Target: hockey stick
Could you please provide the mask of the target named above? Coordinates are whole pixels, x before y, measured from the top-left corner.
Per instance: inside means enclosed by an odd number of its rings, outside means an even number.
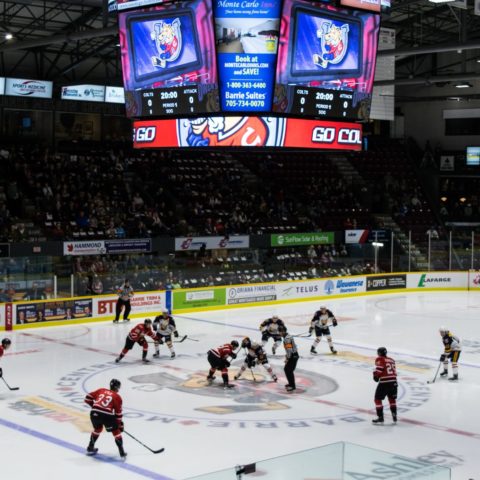
[[[154,450],[150,448],[135,437],[131,434],[128,431],[124,430],[124,433],[140,444],[144,447],[151,452],[155,454],[162,453],[165,449],[166,448],[157,449],[159,450]]]
[[[185,335],[179,340],[174,340],[175,343],[181,343],[186,340],[188,336],[186,335]]]
[[[1,377],[5,384],[7,386],[9,390],[14,391],[19,390],[19,387],[10,387],[8,383],[6,381],[3,376]]]
[[[311,336],[310,332],[304,332],[300,334],[293,335],[293,337],[307,337]]]
[[[198,342],[200,341],[197,339],[192,338],[187,336],[186,334],[185,337],[183,337],[191,341]]]
[[[438,367],[437,369],[434,377],[433,380],[429,381],[427,381],[427,384],[431,384],[435,383],[437,377],[441,366],[443,362],[439,362]]]

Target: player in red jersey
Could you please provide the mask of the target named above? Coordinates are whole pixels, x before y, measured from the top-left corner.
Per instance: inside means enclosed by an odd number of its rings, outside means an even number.
[[[216,370],[221,370],[224,388],[231,388],[235,386],[229,383],[228,370],[230,363],[227,358],[229,356],[234,360],[237,356],[234,350],[239,347],[238,341],[232,340],[229,345],[228,343],[214,349],[209,350],[207,359],[211,367],[207,376],[207,380],[210,384],[215,379],[214,374]]]
[[[377,417],[371,421],[375,424],[384,424],[383,405],[383,401],[385,397],[388,397],[390,408],[392,414],[393,422],[396,423],[397,419],[397,409],[396,405],[397,393],[398,388],[395,361],[391,358],[387,356],[387,349],[384,347],[379,347],[377,351],[378,358],[377,356],[375,363],[376,368],[373,374],[374,381],[378,383],[375,394],[375,402]]]
[[[125,346],[115,361],[117,363],[125,356],[128,351],[132,349],[135,343],[137,343],[143,348],[142,355],[142,361],[148,364],[149,360],[146,358],[148,349],[148,343],[145,336],[149,336],[153,339],[155,339],[156,335],[152,328],[152,322],[150,319],[146,319],[143,324],[138,324],[131,330],[126,338]]]
[[[0,359],[4,354],[4,352],[10,348],[11,344],[11,340],[9,338],[6,338],[2,339],[0,347]],[[0,378],[2,377],[3,373],[3,371],[1,367],[0,369]]]
[[[95,448],[95,443],[102,432],[104,425],[107,432],[111,432],[115,438],[115,442],[119,450],[120,458],[125,459],[127,455],[123,448],[123,441],[121,433],[124,431],[124,425],[122,419],[122,399],[118,392],[121,386],[121,382],[115,378],[110,381],[110,389],[105,388],[101,388],[87,394],[84,401],[91,407],[90,418],[94,429],[91,435],[89,444],[87,450],[87,455],[94,455],[98,452],[98,448]]]

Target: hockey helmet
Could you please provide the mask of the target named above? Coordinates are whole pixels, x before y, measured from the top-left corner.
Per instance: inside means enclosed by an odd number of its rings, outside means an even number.
[[[116,391],[118,391],[119,390],[121,386],[121,382],[117,379],[112,379],[110,382],[110,389]]]
[[[386,347],[379,347],[377,350],[377,354],[380,356],[385,356],[383,357],[387,356],[387,351]]]
[[[251,341],[249,337],[245,337],[242,341],[241,346],[243,348],[250,348],[251,345]]]
[[[439,332],[441,336],[443,336],[447,335],[449,331],[446,327],[443,326],[439,328]]]
[[[230,343],[233,348],[236,349],[239,347],[239,344],[237,340],[232,340],[231,343]]]
[[[4,347],[6,349],[10,347],[11,343],[11,340],[9,338],[5,338],[1,340],[2,347]]]
[[[322,305],[318,308],[321,310],[327,310],[327,307],[324,305]]]
[[[152,320],[148,318],[144,320],[144,324],[145,326],[149,325],[152,325]]]
[[[273,315],[272,318],[272,320],[279,320],[279,319],[278,315]]]

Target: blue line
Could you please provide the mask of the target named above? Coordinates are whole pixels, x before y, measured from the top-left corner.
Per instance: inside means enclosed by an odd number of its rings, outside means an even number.
[[[210,320],[192,317],[181,315],[174,315],[177,317],[183,318],[189,320],[213,324],[218,325],[227,326],[235,328],[240,328],[257,332],[259,330],[257,328],[240,325],[233,324]],[[434,361],[438,359],[430,357],[421,355],[417,355],[409,353],[402,353],[397,351],[389,350],[392,353],[399,355],[406,356],[414,358],[432,361]],[[339,342],[335,342],[335,344],[350,347],[371,351],[376,351],[376,348],[369,347],[353,344]],[[480,365],[462,362],[461,365],[470,367],[480,369]],[[295,337],[299,339],[311,340],[310,337]]]
[[[11,429],[51,443],[58,446],[71,450],[77,453],[85,455],[86,450],[74,444],[70,443],[49,435],[0,418],[0,425]],[[125,463],[119,459],[118,460],[102,454],[98,454],[92,457],[99,461],[101,461],[147,478],[158,480],[172,480],[172,479],[148,470],[129,464]]]

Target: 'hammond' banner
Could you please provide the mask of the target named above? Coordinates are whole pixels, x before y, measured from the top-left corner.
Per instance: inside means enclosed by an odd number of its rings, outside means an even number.
[[[277,117],[255,117],[247,116],[225,117],[216,116],[199,119],[171,119],[134,121],[133,139],[135,148],[215,147],[243,146],[248,147],[275,146],[318,149],[341,150],[351,150],[360,151],[362,147],[362,125],[354,123],[336,122]]]
[[[179,237],[175,238],[175,251],[184,251],[199,250],[204,244],[206,250],[223,249],[240,249],[249,248],[249,235],[237,235],[239,236],[222,237],[218,236],[212,237]]]
[[[114,254],[141,253],[147,253],[151,252],[151,239],[127,239],[123,240],[116,240],[80,241],[64,242],[63,247],[63,254],[66,256],[86,256],[91,255]]]
[[[271,235],[271,246],[281,247],[285,247],[305,245],[319,245],[334,244],[334,232],[316,232],[314,233],[304,233],[282,234],[275,234]]]

